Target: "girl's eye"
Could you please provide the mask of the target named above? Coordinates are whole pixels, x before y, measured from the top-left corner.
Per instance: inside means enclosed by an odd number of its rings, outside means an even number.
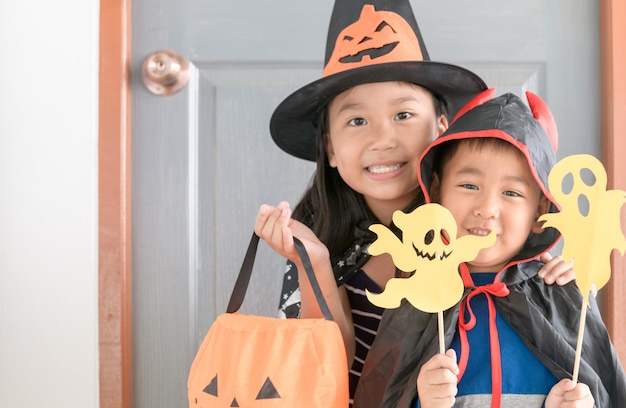
[[[478,190],[478,187],[476,185],[465,183],[467,184],[462,184],[459,186],[465,189],[476,190]]]
[[[353,126],[362,126],[366,124],[367,123],[365,119],[361,118],[353,118],[355,119],[351,119],[348,123]]]
[[[395,118],[397,120],[402,120],[410,118],[412,115],[411,113],[407,112],[401,112],[397,114]]]
[[[521,197],[521,194],[517,192],[513,191],[505,191],[503,194],[507,196],[514,197]]]

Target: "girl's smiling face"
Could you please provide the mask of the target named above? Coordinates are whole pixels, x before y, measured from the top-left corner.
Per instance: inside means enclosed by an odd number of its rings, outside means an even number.
[[[432,198],[450,210],[458,225],[458,237],[466,235],[487,235],[492,229],[496,229],[497,237],[495,245],[481,250],[476,258],[467,264],[470,272],[498,272],[519,252],[526,241],[530,232],[539,233],[543,230],[537,220],[540,215],[548,211],[549,201],[541,194],[540,189],[531,172],[525,156],[511,145],[498,145],[489,142],[480,146],[467,141],[461,141],[456,151],[443,166],[442,174],[434,176],[431,191]]]
[[[406,207],[415,197],[419,188],[417,176],[419,157],[430,142],[447,128],[447,121],[444,116],[436,114],[434,98],[430,92],[416,85],[403,82],[381,82],[359,85],[345,91],[334,98],[328,105],[329,132],[326,136],[326,148],[330,165],[336,168],[344,181],[354,190],[363,195],[368,206],[381,222],[389,224],[393,211]]]

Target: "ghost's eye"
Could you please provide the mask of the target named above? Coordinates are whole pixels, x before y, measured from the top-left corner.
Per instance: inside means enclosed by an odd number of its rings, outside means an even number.
[[[590,187],[595,185],[596,181],[596,179],[595,175],[590,169],[586,168],[581,168],[580,171],[580,177],[583,183],[586,185]]]
[[[574,185],[574,177],[572,173],[567,173],[567,174],[563,176],[561,184],[561,190],[563,194],[568,195],[572,192]]]
[[[443,229],[440,232],[441,239],[444,244],[445,245],[449,245],[450,241],[451,243],[450,235],[447,230]]]
[[[434,230],[429,230],[426,234],[424,240],[424,241],[426,245],[430,245],[433,242],[435,234]]]

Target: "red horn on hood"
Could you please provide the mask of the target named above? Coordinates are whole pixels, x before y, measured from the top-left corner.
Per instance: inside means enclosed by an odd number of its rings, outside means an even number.
[[[489,100],[493,99],[493,96],[495,92],[495,88],[488,88],[475,96],[461,108],[450,123],[450,124],[457,120],[461,116],[470,110],[484,103]]]
[[[546,132],[551,142],[554,152],[556,153],[558,145],[558,132],[555,120],[548,106],[542,98],[535,94],[527,90],[526,95],[529,105],[534,117]]]

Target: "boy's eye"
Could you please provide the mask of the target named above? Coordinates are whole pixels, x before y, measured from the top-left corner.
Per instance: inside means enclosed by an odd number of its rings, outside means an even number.
[[[507,196],[514,197],[521,197],[521,194],[517,192],[513,191],[505,191],[503,194]]]
[[[467,183],[463,184],[462,184],[459,186],[465,189],[478,190],[478,187],[475,185]]]
[[[355,119],[351,119],[348,123],[353,126],[362,126],[366,124],[367,123],[365,119],[361,118],[353,118]]]
[[[396,115],[395,119],[400,120],[402,120],[410,118],[412,116],[411,113],[407,112],[401,112]]]

